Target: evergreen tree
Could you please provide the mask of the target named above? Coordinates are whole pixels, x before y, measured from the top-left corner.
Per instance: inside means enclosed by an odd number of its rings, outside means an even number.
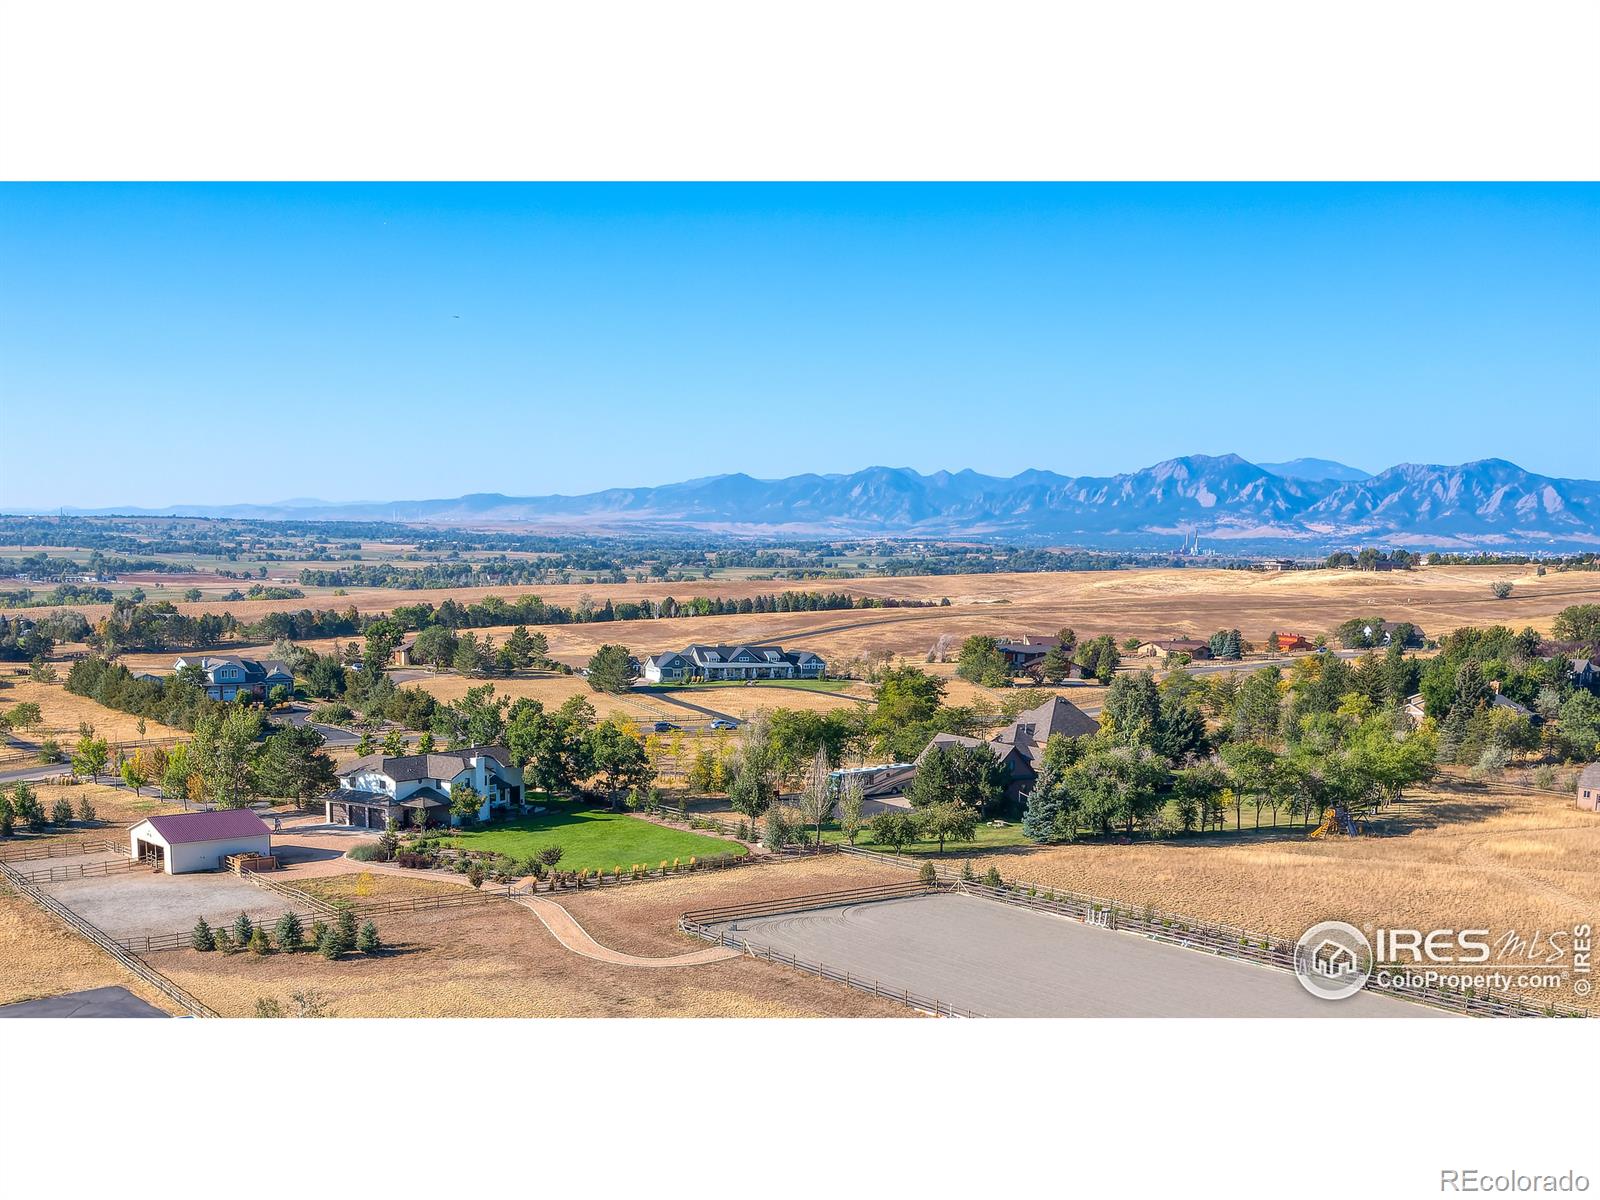
[[[317,945],[317,950],[325,958],[329,960],[336,960],[341,954],[341,945],[337,934],[333,928],[325,926]]]
[[[364,954],[376,954],[381,950],[382,946],[374,921],[368,920],[361,925],[357,935],[356,948]]]
[[[335,922],[334,931],[340,953],[348,952],[356,948],[357,932],[356,916],[352,908],[343,905],[340,909]]]
[[[274,939],[280,950],[291,951],[298,950],[301,945],[303,934],[302,924],[297,914],[289,910],[280,916],[274,927]]]
[[[198,919],[193,929],[191,937],[191,947],[197,951],[211,951],[215,949],[214,932],[203,917]]]
[[[253,923],[246,913],[242,911],[232,924],[232,938],[239,946],[245,946],[251,941],[254,931]]]
[[[596,692],[619,694],[627,692],[632,684],[634,675],[629,649],[623,645],[606,644],[599,647],[587,664],[589,686]]]
[[[1060,683],[1068,676],[1070,665],[1067,654],[1059,645],[1048,648],[1041,664],[1041,677],[1049,683]]]

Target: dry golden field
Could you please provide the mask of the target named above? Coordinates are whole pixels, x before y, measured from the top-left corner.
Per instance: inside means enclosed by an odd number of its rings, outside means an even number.
[[[950,608],[854,610],[546,627],[554,656],[570,661],[585,658],[602,641],[619,641],[645,654],[691,642],[767,640],[803,646],[837,658],[880,649],[920,658],[942,633],[1049,633],[1068,625],[1081,635],[1150,636],[1208,633],[1237,626],[1249,640],[1263,640],[1271,631],[1323,632],[1350,616],[1371,613],[1415,622],[1431,634],[1468,624],[1503,623],[1546,630],[1560,608],[1600,596],[1600,580],[1591,574],[1554,572],[1538,578],[1531,567],[1473,567],[1452,565],[1389,573],[1311,571],[1272,573],[1186,568],[1091,572],[892,577],[798,583],[733,581],[534,586],[426,591],[357,588],[344,597],[317,596],[295,601],[205,601],[177,606],[185,612],[230,611],[244,621],[278,610],[355,607],[364,612],[386,611],[399,604],[539,595],[549,602],[570,605],[587,595],[597,602],[698,594],[737,597],[790,590],[840,591],[856,596],[951,600]],[[1505,602],[1492,599],[1488,586],[1499,578],[1511,581],[1516,589]],[[109,608],[90,604],[79,609],[93,621]]]
[[[993,864],[1005,878],[1069,889],[1292,938],[1319,920],[1338,919],[1357,924],[1515,929],[1525,935],[1600,919],[1600,818],[1576,808],[1571,798],[1446,778],[1416,794],[1380,819],[1386,835],[1312,840],[1300,832],[1251,836],[1248,817],[1244,836],[1129,844],[1100,843],[1024,848],[973,857],[974,868],[981,873]]]
[[[120,985],[162,1010],[175,1013],[179,1011],[171,1001],[66,926],[0,884],[0,1005],[99,987]]]
[[[138,717],[102,706],[93,700],[68,692],[62,683],[48,684],[35,682],[25,677],[11,679],[13,686],[0,692],[0,712],[8,711],[15,704],[26,701],[36,702],[40,707],[43,725],[29,729],[18,735],[35,744],[46,738],[55,738],[65,751],[78,738],[80,721],[94,726],[96,734],[113,744],[152,740],[183,736],[183,731],[166,726],[154,720],[147,720],[145,734],[139,734]],[[166,661],[166,669],[171,670],[171,657]]]
[[[357,955],[332,963],[313,953],[227,956],[183,950],[150,955],[151,965],[225,1016],[251,1016],[260,997],[286,1003],[293,990],[312,989],[327,997],[338,1017],[763,1016],[908,1016],[907,1008],[770,963],[739,959],[705,965],[655,968],[613,965],[580,956],[559,945],[531,911],[508,901],[463,909],[420,912],[383,918],[378,925],[394,952],[372,959]],[[835,886],[833,874],[815,875],[816,863],[799,862],[748,868],[693,880],[709,881],[706,889],[676,890],[678,881],[644,884],[580,898],[614,903],[656,925],[655,933],[639,932],[620,948],[660,957],[704,946],[674,931],[677,913],[712,895],[718,899],[803,894]],[[579,918],[603,945],[617,931],[584,907]],[[654,901],[642,894],[669,888]]]

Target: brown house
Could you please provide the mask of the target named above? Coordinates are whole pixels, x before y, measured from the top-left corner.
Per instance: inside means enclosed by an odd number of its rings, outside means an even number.
[[[1035,708],[1023,712],[1010,724],[987,740],[950,734],[936,734],[918,758],[919,763],[932,751],[942,746],[956,744],[967,746],[987,745],[1008,769],[1009,777],[1006,793],[1008,798],[1017,799],[1026,794],[1037,777],[1045,745],[1051,735],[1060,734],[1071,737],[1092,735],[1099,731],[1099,723],[1072,703],[1055,695]],[[901,786],[909,783],[912,772],[908,773]]]

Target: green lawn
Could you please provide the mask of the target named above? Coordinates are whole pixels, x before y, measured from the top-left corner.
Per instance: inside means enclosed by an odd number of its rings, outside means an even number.
[[[635,863],[657,866],[663,860],[747,853],[746,847],[729,840],[665,827],[621,813],[552,800],[547,813],[494,822],[478,829],[454,832],[454,843],[464,849],[487,851],[525,859],[549,845],[560,845],[565,853],[559,865],[562,870],[630,868]]]

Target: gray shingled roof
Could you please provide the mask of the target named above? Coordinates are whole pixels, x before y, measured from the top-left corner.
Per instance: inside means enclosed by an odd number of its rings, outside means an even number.
[[[346,767],[343,774],[347,776],[366,771],[381,773],[397,781],[421,779],[451,779],[468,768],[468,760],[477,757],[491,758],[503,766],[510,766],[510,755],[505,747],[485,746],[456,750],[398,756],[386,756],[380,753],[358,758]]]

